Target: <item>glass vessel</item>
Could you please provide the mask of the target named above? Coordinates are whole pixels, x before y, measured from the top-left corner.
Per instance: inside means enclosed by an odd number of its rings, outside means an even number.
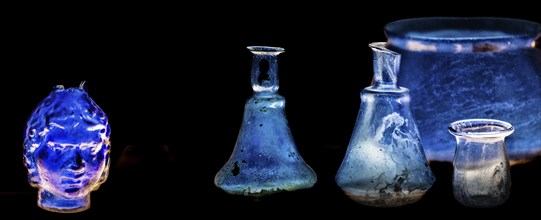
[[[455,151],[454,140],[445,129],[451,122],[467,118],[497,118],[508,122],[516,126],[516,132],[506,140],[508,144],[508,152],[511,162],[527,161],[541,154],[541,138],[537,138],[541,130],[541,51],[535,41],[541,36],[541,24],[530,21],[506,18],[475,17],[471,18],[449,17],[428,17],[401,20],[386,24],[385,29],[390,48],[402,55],[399,84],[408,88],[412,97],[412,109],[421,134],[424,148],[428,159],[451,162]]]
[[[419,134],[410,107],[410,98],[408,89],[397,85],[397,77],[400,61],[400,55],[386,48],[386,44],[381,42],[370,44],[374,57],[374,75],[372,85],[362,90],[361,95],[361,105],[352,136],[344,158],[336,176],[336,184],[353,200],[365,205],[380,207],[392,207],[405,205],[418,201],[433,184],[435,179],[424,153]]]
[[[488,119],[469,119],[454,122],[450,124],[448,129],[450,133],[456,137],[456,151],[454,155],[453,165],[454,169],[453,174],[453,189],[456,200],[465,206],[474,207],[492,207],[500,205],[506,201],[509,196],[511,187],[510,164],[506,151],[505,138],[514,131],[514,127],[510,124],[503,121]]]
[[[285,106],[285,99],[277,93],[279,86],[277,56],[285,50],[281,47],[253,46],[248,48],[253,54],[251,74],[251,82],[254,93],[246,102],[242,124],[239,133],[232,155],[226,163],[215,176],[215,185],[228,193],[256,197],[267,195],[282,191],[290,191],[312,187],[317,179],[316,175],[299,154],[287,122],[284,110]],[[260,69],[261,62],[268,62],[268,70],[264,73]]]
[[[28,119],[24,141],[24,163],[28,170],[28,179],[31,186],[38,188],[38,206],[48,211],[64,213],[72,213],[87,210],[90,206],[90,192],[97,189],[108,178],[110,146],[110,128],[107,116],[90,97],[84,89],[84,82],[78,87],[66,89],[62,86],[56,86],[52,92],[44,99],[40,103]]]

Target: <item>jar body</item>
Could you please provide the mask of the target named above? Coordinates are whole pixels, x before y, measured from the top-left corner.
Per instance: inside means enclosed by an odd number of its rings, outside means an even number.
[[[386,25],[386,32],[391,48],[402,54],[401,73],[399,84],[409,88],[412,98],[412,109],[422,136],[424,149],[429,160],[452,161],[454,152],[453,140],[443,128],[453,121],[465,118],[497,118],[512,123],[517,129],[513,136],[508,138],[508,155],[511,160],[517,161],[529,159],[541,154],[541,139],[534,137],[541,132],[541,72],[541,51],[535,48],[535,41],[541,33],[540,24],[520,20],[491,18],[421,18],[394,22]],[[412,26],[415,21],[418,25]]]

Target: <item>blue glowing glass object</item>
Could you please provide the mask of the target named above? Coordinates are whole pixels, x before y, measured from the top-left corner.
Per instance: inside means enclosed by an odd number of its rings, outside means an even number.
[[[297,150],[285,116],[285,98],[276,93],[278,89],[277,64],[277,55],[283,52],[283,48],[258,46],[248,48],[254,55],[253,59],[251,80],[254,93],[246,102],[243,120],[236,144],[230,158],[215,177],[215,185],[228,193],[233,194],[257,197],[283,191],[290,191],[312,187],[317,179],[316,174],[305,162]],[[269,64],[267,74],[261,73],[259,63],[266,60]]]
[[[408,88],[413,99],[411,105],[422,136],[423,146],[429,160],[452,161],[455,150],[453,137],[447,134],[446,128],[451,122],[467,118],[497,118],[513,124],[516,129],[515,133],[506,139],[507,152],[512,163],[527,160],[541,154],[541,80],[541,51],[536,46],[536,41],[541,35],[541,25],[530,21],[505,18],[448,18],[419,18],[396,21],[385,25],[385,31],[391,48],[402,55],[399,84]]]
[[[70,213],[84,211],[90,207],[90,192],[98,189],[99,185],[107,179],[109,167],[110,141],[109,142],[110,128],[107,116],[90,97],[84,89],[84,81],[80,87],[66,89],[62,86],[56,86],[52,92],[40,103],[31,115],[27,123],[24,141],[24,162],[28,170],[28,179],[31,186],[38,188],[38,206],[48,211],[64,213]]]
[[[400,55],[386,48],[385,43],[370,43],[374,56],[374,76],[372,85],[362,90],[360,109],[345,157],[336,175],[336,183],[351,199],[364,205],[379,207],[393,207],[406,205],[418,201],[431,187],[435,179],[426,159],[417,127],[411,111],[408,89],[397,85],[397,76],[400,60]]]

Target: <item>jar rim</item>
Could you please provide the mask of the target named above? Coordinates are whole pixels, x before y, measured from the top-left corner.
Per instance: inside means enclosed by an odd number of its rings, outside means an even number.
[[[492,119],[466,119],[464,120],[455,121],[449,124],[448,129],[450,133],[456,136],[477,137],[483,138],[484,137],[489,138],[493,137],[495,138],[502,137],[506,137],[514,132],[514,127],[509,123],[504,121]]]
[[[541,24],[532,21],[512,18],[494,17],[419,17],[399,20],[385,24],[384,31],[387,37],[396,38],[394,37],[413,39],[424,41],[468,41],[491,40],[497,40],[514,39],[518,38],[534,40],[541,36]]]

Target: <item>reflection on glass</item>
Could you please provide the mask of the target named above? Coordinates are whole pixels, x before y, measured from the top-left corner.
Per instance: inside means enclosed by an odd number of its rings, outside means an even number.
[[[90,192],[98,189],[99,185],[105,181],[108,175],[110,144],[109,140],[110,128],[106,114],[97,106],[84,89],[84,81],[80,87],[66,89],[62,86],[57,86],[37,107],[31,115],[27,123],[24,141],[24,162],[28,170],[30,185],[38,188],[38,206],[46,210],[54,212],[69,213],[84,211],[90,207]]]

